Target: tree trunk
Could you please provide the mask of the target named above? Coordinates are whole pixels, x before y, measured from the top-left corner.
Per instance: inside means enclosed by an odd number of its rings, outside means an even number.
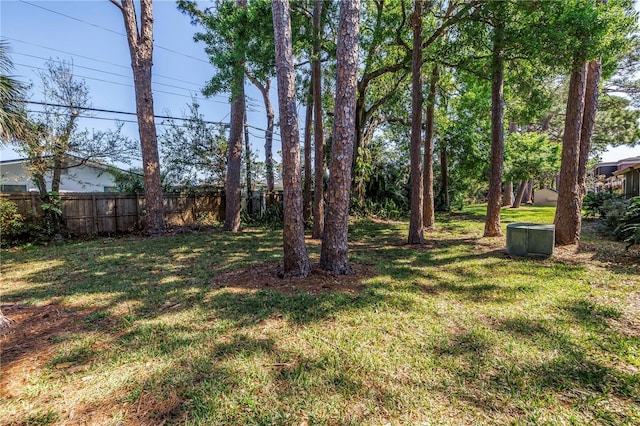
[[[240,188],[242,155],[242,136],[244,124],[245,95],[244,92],[244,74],[237,69],[235,73],[235,88],[233,98],[231,105],[229,142],[227,158],[227,169],[225,185],[225,219],[224,230],[231,232],[238,232],[240,228],[241,196]]]
[[[502,205],[506,207],[513,206],[515,202],[514,189],[513,181],[509,180],[506,184],[504,189]],[[513,134],[518,132],[519,126],[514,122],[509,122],[509,126],[508,130],[509,134]]]
[[[580,152],[580,139],[585,106],[585,94],[587,71],[586,63],[576,63],[570,78],[569,91],[566,112],[564,132],[562,144],[562,156],[558,187],[558,197],[556,213],[554,218],[556,245],[567,245],[576,244],[579,238],[581,222],[581,206],[582,192],[578,180]]]
[[[351,170],[355,132],[355,109],[358,61],[359,16],[360,0],[340,2],[340,12],[337,48],[336,95],[334,111],[333,138],[331,154],[330,176],[325,227],[321,251],[320,268],[335,274],[352,274],[353,271],[348,261],[348,229],[349,195],[351,183]]]
[[[244,123],[244,130],[245,152],[246,181],[247,195],[246,206],[248,215],[253,213],[252,198],[251,193],[253,185],[252,186],[251,167],[251,148],[249,136],[249,130],[247,118],[246,104],[245,102]]]
[[[586,184],[587,166],[591,145],[591,141],[596,118],[596,114],[598,106],[599,84],[602,71],[601,60],[589,62],[587,69],[587,76],[585,92],[585,101],[584,114],[581,131],[580,142],[580,154],[578,172],[578,183],[581,189],[582,196],[580,200],[580,208],[582,208],[582,202],[583,198],[586,193]]]
[[[441,190],[440,197],[442,201],[442,207],[443,211],[450,211],[449,185],[448,174],[448,157],[447,153],[446,144],[441,140],[440,152],[441,180]]]
[[[257,80],[256,78],[249,75],[250,80],[258,89],[261,93],[266,111],[267,125],[265,132],[265,159],[266,177],[267,191],[274,191],[274,179],[273,160],[272,147],[274,123],[275,119],[275,113],[270,98],[270,81],[267,79],[264,84]]]
[[[422,137],[422,108],[423,100],[421,71],[422,67],[422,0],[415,0],[414,5],[414,12],[412,17],[413,37],[412,68],[412,115],[410,155],[411,171],[411,187],[410,216],[408,240],[409,244],[424,244],[423,223],[423,180],[421,151]]]
[[[265,132],[265,163],[266,171],[267,191],[274,191],[274,172],[272,148],[274,126],[275,120],[275,113],[269,97],[270,82],[267,80],[263,94],[264,103],[267,117],[267,126]]]
[[[322,99],[322,88],[320,56],[322,25],[322,0],[315,0],[314,5],[313,19],[314,33],[312,69],[312,80],[314,111],[314,172],[315,176],[314,189],[313,220],[313,226],[312,237],[317,239],[321,238],[324,230],[324,178],[326,165],[325,164],[325,146],[323,122]]]
[[[274,29],[280,124],[282,144],[283,170],[283,191],[284,225],[283,234],[284,262],[283,273],[284,277],[306,277],[310,271],[310,266],[304,236],[304,227],[302,205],[300,146],[298,119],[296,108],[295,89],[295,75],[292,51],[292,41],[289,4],[288,0],[272,0],[272,8]]]
[[[244,120],[245,104],[244,77],[244,63],[240,62],[236,64],[231,64],[233,76],[232,101],[230,115],[230,126],[228,146],[227,165],[227,169],[225,185],[225,223],[223,229],[229,232],[239,232],[241,223],[240,219],[241,207],[241,194],[240,183],[241,179],[242,147],[242,137]],[[236,7],[246,7],[246,0],[236,0]]]
[[[505,184],[504,189],[502,203],[502,205],[506,207],[511,206],[513,205],[514,201],[513,181],[510,181]]]
[[[527,204],[533,204],[534,181],[534,179],[529,179],[527,183],[525,195],[525,199]]]
[[[59,155],[56,155],[53,161],[53,169],[51,185],[51,192],[59,193],[60,189],[62,169],[62,160]]]
[[[527,188],[527,185],[528,181],[524,180],[526,181],[523,181],[519,182],[517,189],[517,195],[511,207],[514,208],[520,208],[523,199]]]
[[[500,20],[494,29],[492,60],[492,102],[491,121],[492,133],[490,179],[489,184],[487,214],[484,233],[484,237],[494,237],[502,235],[500,227],[501,189],[503,168],[504,140],[503,122],[504,108],[503,88],[504,80],[504,21]]]
[[[436,93],[439,76],[439,72],[436,64],[432,70],[427,105],[425,123],[426,129],[424,143],[423,185],[424,194],[423,201],[423,224],[425,229],[432,230],[435,228],[435,213],[434,190],[433,155],[434,147],[435,111]]]
[[[303,199],[304,203],[303,208],[303,215],[305,223],[311,218],[312,210],[312,168],[311,163],[312,159],[311,150],[311,129],[313,121],[312,87],[311,86],[306,109],[305,125],[304,134],[305,143],[304,152],[304,172],[303,195]]]
[[[147,212],[145,222],[145,232],[150,235],[160,235],[164,233],[165,229],[163,198],[154,114],[152,86],[153,18],[151,0],[140,0],[140,7],[141,16],[139,30],[133,0],[111,0],[122,12],[124,20],[130,52],[133,73],[139,134],[141,145],[144,181],[145,203]]]
[[[356,103],[355,122],[355,141],[353,149],[352,165],[351,163],[353,178],[353,195],[361,207],[364,203],[365,193],[364,178],[361,164],[358,164],[359,159],[364,156],[364,151],[366,147],[366,143],[364,133],[364,128],[366,120],[365,116],[366,111],[365,104],[366,97],[364,91],[357,95]]]

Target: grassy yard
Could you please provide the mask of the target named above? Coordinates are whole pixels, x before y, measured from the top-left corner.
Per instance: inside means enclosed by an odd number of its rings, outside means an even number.
[[[362,220],[351,226],[351,257],[358,275],[339,279],[316,271],[308,281],[279,282],[273,275],[281,256],[281,232],[252,228],[234,236],[220,232],[188,233],[154,239],[122,238],[3,250],[0,280],[3,312],[15,320],[10,328],[1,330],[0,424],[200,425],[521,424],[639,424],[640,420],[640,256],[638,247],[624,253],[623,246],[586,233],[579,250],[560,248],[551,259],[508,258],[504,238],[482,239],[484,206],[438,217],[438,228],[423,247],[405,246],[408,223]],[[519,210],[503,210],[503,226],[512,221],[553,222],[553,209],[525,207]],[[319,261],[319,241],[308,240],[312,261]]]

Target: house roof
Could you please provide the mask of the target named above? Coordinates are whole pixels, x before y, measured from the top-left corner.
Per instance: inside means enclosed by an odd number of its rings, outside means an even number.
[[[600,167],[617,166],[618,162],[616,161],[614,162],[603,162],[597,163],[594,167],[596,168]]]
[[[83,160],[85,165],[107,171],[111,168],[119,170],[123,172],[127,172],[127,170],[122,169],[118,167],[111,165],[89,160],[86,160],[81,157],[76,156],[68,154],[64,156],[78,160]],[[3,165],[19,164],[29,162],[28,158],[17,158],[19,159],[1,160],[0,162],[0,166]]]
[[[623,175],[636,169],[640,169],[640,163],[634,165],[632,165],[623,169],[615,171],[613,174],[615,176]]]

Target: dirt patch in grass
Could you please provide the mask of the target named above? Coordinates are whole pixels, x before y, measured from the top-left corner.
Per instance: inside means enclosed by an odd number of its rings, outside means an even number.
[[[313,295],[334,292],[353,294],[360,292],[363,278],[374,277],[377,272],[374,265],[352,264],[355,274],[338,276],[331,274],[320,269],[318,265],[314,265],[310,274],[304,278],[283,279],[278,276],[280,265],[275,263],[255,266],[230,271],[217,276],[210,284],[215,288],[228,288],[240,291],[247,291],[270,290],[288,294],[308,293]]]
[[[88,311],[69,310],[58,304],[54,303],[43,306],[30,306],[17,303],[10,305],[2,305],[2,312],[12,320],[8,327],[0,329],[0,360],[2,372],[0,379],[0,397],[5,398],[24,387],[26,380],[32,373],[41,369],[52,357],[56,348],[56,340],[60,335],[83,331],[82,322],[78,319],[87,316]],[[63,369],[74,366],[55,366]]]

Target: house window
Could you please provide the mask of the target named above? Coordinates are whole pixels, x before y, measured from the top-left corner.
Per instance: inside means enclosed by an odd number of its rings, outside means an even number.
[[[0,191],[5,192],[25,192],[28,190],[27,189],[26,185],[0,185]]]

